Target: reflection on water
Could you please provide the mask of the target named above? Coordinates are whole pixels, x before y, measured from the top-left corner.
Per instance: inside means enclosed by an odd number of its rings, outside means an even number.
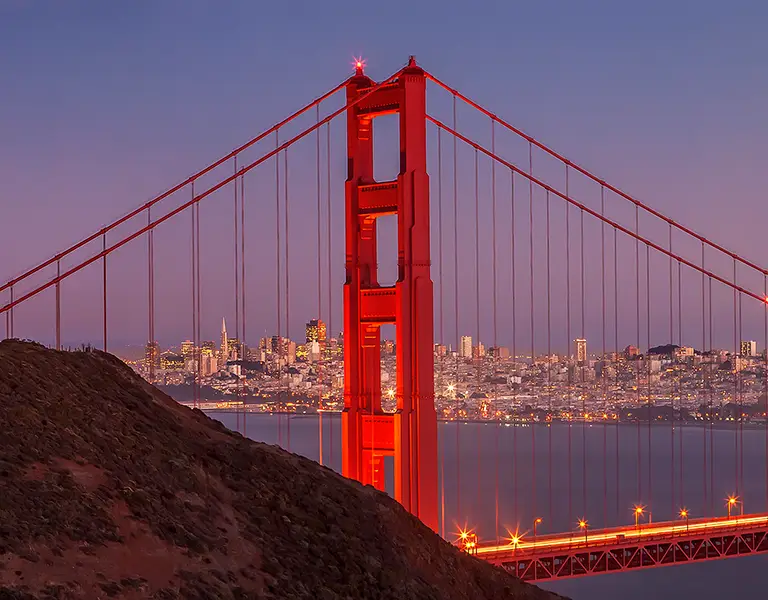
[[[485,423],[444,423],[439,424],[441,471],[445,474],[440,484],[445,510],[445,537],[451,540],[459,524],[473,527],[481,539],[505,538],[507,530],[528,531],[537,517],[543,520],[536,530],[541,533],[575,530],[577,518],[585,517],[593,528],[633,523],[632,507],[641,503],[654,521],[671,520],[684,505],[692,516],[725,514],[724,498],[733,493],[743,499],[745,512],[766,512],[766,451],[768,432],[764,429],[709,429],[693,426],[601,425],[561,424],[515,427]],[[620,597],[624,600],[733,597],[766,593],[759,569],[768,566],[768,557],[747,557],[699,564],[593,577],[547,584],[549,588],[577,599],[605,600]],[[300,416],[249,414],[246,424],[248,438],[275,444],[315,460],[320,458],[319,438],[322,426],[322,462],[340,472],[341,421],[338,414]],[[210,414],[234,430],[243,418],[231,413]],[[391,471],[387,480],[391,490]]]

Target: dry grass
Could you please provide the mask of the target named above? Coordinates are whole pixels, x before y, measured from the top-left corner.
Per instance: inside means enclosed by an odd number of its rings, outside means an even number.
[[[114,357],[100,352],[56,352],[31,343],[4,341],[0,347],[0,600],[44,598],[185,598],[430,599],[551,598],[555,597],[457,551],[421,524],[387,496],[353,482],[313,462],[273,447],[245,439],[199,412],[184,408],[146,383]]]

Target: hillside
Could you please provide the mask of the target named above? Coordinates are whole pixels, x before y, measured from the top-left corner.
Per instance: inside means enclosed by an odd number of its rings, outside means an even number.
[[[241,437],[197,411],[182,407],[144,382],[115,357],[99,352],[56,352],[31,343],[5,341],[0,345],[0,599],[190,598],[427,599],[554,598],[558,597],[520,582],[505,573],[464,554],[436,536],[386,495],[348,480],[304,458]]]

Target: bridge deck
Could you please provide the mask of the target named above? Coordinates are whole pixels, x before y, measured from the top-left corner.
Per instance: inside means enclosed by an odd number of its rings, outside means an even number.
[[[656,523],[605,529],[583,532],[537,536],[536,540],[519,540],[516,544],[496,545],[480,545],[476,552],[477,557],[504,568],[524,580],[541,581],[718,559],[753,554],[768,553],[768,514],[751,514],[741,516]]]

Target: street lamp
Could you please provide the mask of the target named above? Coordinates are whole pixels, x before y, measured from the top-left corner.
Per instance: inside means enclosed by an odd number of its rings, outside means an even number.
[[[390,398],[388,399],[393,399],[395,396],[395,391],[393,388],[389,388],[387,391],[387,396]]]
[[[579,528],[584,530],[585,540],[585,544],[588,540],[588,523],[585,519],[581,518],[580,520],[579,518],[578,524]]]
[[[727,498],[727,502],[728,518],[730,518],[732,509],[737,504],[741,504],[738,497],[736,496],[730,496]]]
[[[643,515],[644,511],[644,507],[642,506],[635,506],[633,510],[633,512],[635,519],[635,526],[638,527],[639,525],[639,520],[642,515]]]
[[[533,541],[534,545],[536,544],[537,526],[538,525],[542,523],[542,518],[536,518],[533,523]]]
[[[682,508],[679,513],[679,516],[684,519],[685,519],[686,525],[686,532],[690,531],[689,530],[689,513],[687,509],[686,508]]]

